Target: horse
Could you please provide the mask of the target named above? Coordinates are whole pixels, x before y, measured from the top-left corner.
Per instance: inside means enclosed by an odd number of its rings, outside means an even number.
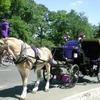
[[[21,100],[25,100],[26,98],[27,93],[27,89],[28,77],[31,70],[31,69],[35,69],[34,70],[37,76],[37,79],[34,87],[32,91],[35,92],[39,91],[38,90],[41,78],[41,73],[40,73],[42,68],[45,66],[47,73],[47,81],[45,87],[45,91],[48,91],[49,90],[49,86],[50,74],[51,62],[53,62],[53,57],[51,52],[48,48],[44,47],[38,48],[35,47],[33,48],[28,44],[27,43],[22,41],[22,40],[12,37],[6,37],[8,38],[4,38],[0,39],[0,51],[2,52],[1,55],[5,54],[6,51],[7,55],[8,53],[10,58],[10,56],[12,57],[14,62],[17,67],[22,79],[22,85],[23,87],[22,92],[20,96],[20,98]]]

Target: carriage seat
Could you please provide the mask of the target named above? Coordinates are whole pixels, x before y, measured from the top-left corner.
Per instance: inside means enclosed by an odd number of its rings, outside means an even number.
[[[62,47],[57,47],[53,48],[52,53],[55,60],[57,60],[62,61],[67,59],[68,60],[74,59],[73,58],[73,50],[75,49],[74,46],[60,46]],[[79,53],[79,50],[78,51]]]
[[[77,52],[79,53],[80,52],[79,49],[79,41],[75,40],[71,40],[67,41],[64,47],[64,57],[67,57],[68,59],[72,59],[73,54],[73,50],[77,48]]]
[[[66,42],[65,45],[66,46],[78,46],[79,45],[79,41],[75,40],[70,40]]]

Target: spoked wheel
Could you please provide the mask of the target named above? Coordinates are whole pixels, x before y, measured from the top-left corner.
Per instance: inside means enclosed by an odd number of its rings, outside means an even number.
[[[72,65],[71,72],[71,78],[70,83],[70,87],[74,87],[77,82],[78,82],[79,76],[79,66],[77,64],[73,64],[75,65]]]
[[[97,79],[100,84],[100,66],[98,66],[97,78]]]

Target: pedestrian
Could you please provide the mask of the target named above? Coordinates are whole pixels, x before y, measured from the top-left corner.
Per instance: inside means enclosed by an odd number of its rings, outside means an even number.
[[[85,40],[85,34],[81,32],[78,36],[78,41],[81,42],[84,38]]]
[[[1,29],[1,38],[5,38],[8,37],[9,33],[9,23],[4,19],[2,19],[2,21],[0,25]]]
[[[65,42],[67,42],[70,38],[70,36],[69,35],[65,35],[64,38]]]

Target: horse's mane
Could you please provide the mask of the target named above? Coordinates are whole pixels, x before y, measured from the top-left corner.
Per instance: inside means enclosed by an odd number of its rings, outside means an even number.
[[[14,42],[15,41],[21,40],[14,37],[7,37],[9,38],[4,38],[2,39],[4,42],[9,41],[9,40]]]

